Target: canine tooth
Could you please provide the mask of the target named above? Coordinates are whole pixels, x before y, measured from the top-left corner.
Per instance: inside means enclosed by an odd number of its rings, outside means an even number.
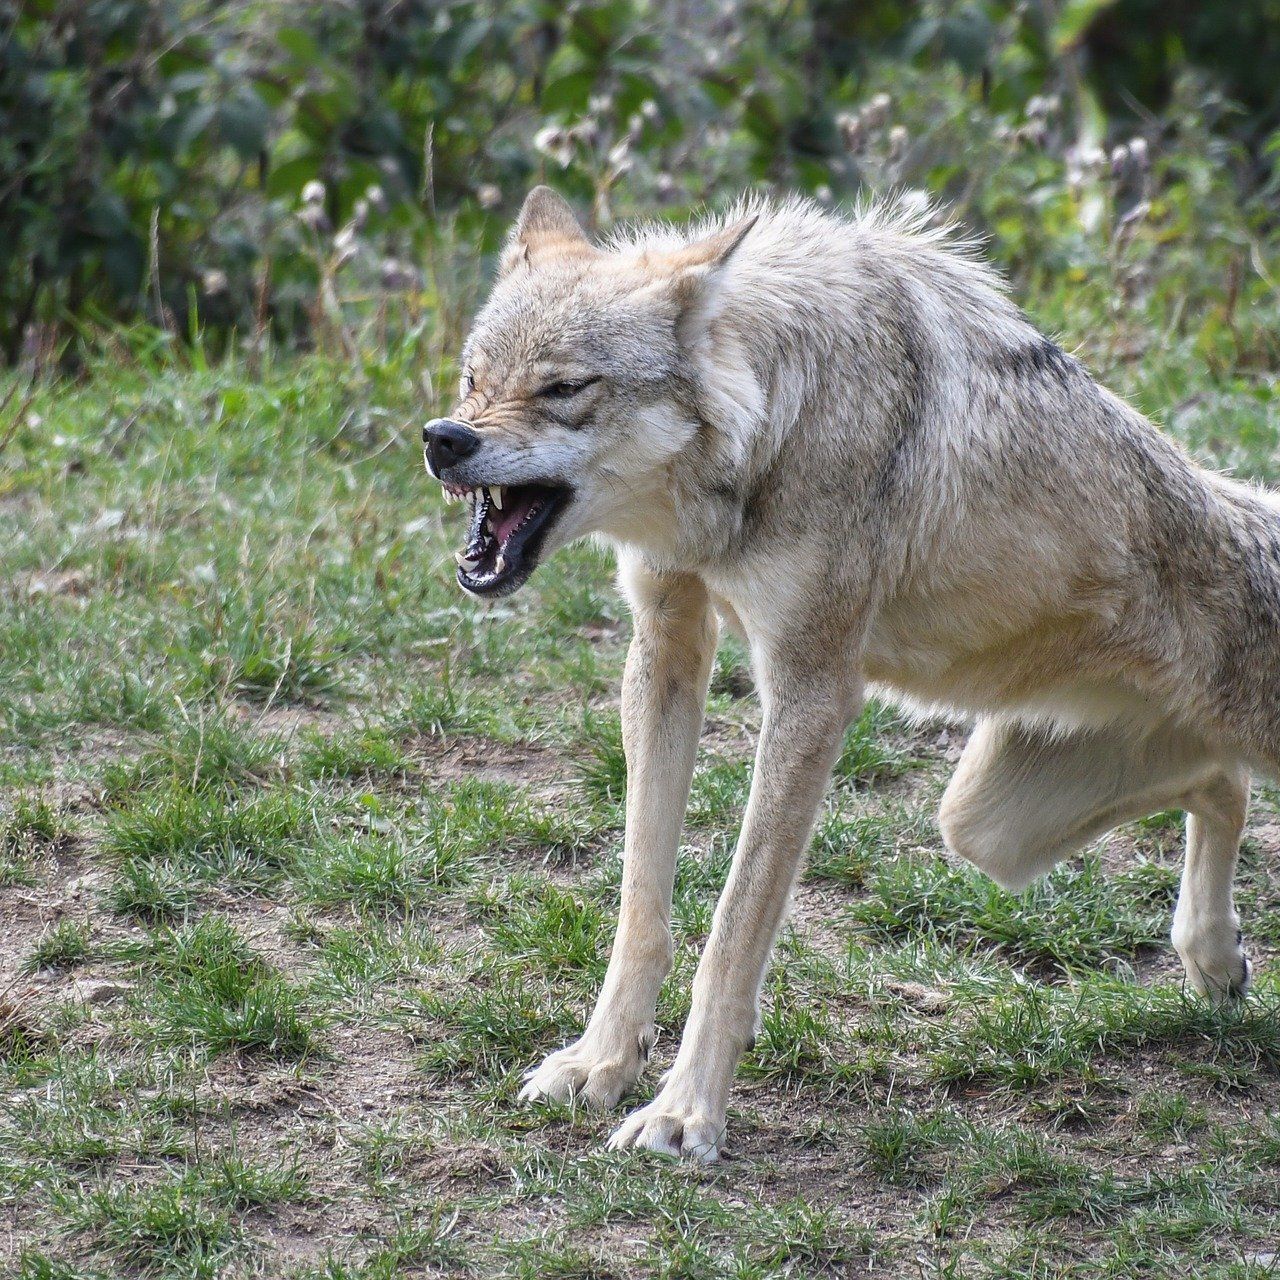
[[[500,553],[496,559],[494,567],[494,574],[500,574],[506,569],[505,556]]]
[[[503,510],[503,487],[498,485],[489,490],[490,496],[494,506],[499,510]]]
[[[468,572],[473,571],[480,563],[479,559],[474,559],[467,557],[461,550],[454,553],[456,563]]]

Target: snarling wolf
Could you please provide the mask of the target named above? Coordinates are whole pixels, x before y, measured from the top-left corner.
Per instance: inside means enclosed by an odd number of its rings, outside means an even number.
[[[498,280],[465,345],[457,408],[423,428],[427,467],[451,495],[469,499],[470,523],[456,578],[475,597],[513,592],[556,547],[589,533],[612,544],[635,623],[621,695],[628,780],[620,921],[600,999],[582,1037],[529,1072],[522,1097],[616,1104],[638,1079],[654,1040],[655,1001],[670,966],[672,878],[720,623],[747,642],[764,713],[753,782],[735,857],[693,987],[691,1010],[674,1065],[654,1100],[625,1119],[611,1143],[714,1159],[722,1144],[731,1077],[756,1028],[760,982],[843,734],[871,685],[916,707],[974,718],[972,734],[940,807],[945,843],[1013,891],[1114,826],[1169,807],[1187,811],[1186,860],[1171,934],[1192,989],[1214,1001],[1243,995],[1250,977],[1231,888],[1252,770],[1280,773],[1280,504],[1271,495],[1207,471],[1028,321],[970,249],[892,206],[839,217],[806,202],[747,201],[726,218],[691,229],[646,226],[593,245],[559,195],[542,186],[529,194],[503,256]]]

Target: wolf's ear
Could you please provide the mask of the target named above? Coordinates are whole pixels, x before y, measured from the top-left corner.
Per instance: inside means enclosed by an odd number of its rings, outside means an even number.
[[[519,266],[551,252],[574,254],[592,252],[592,246],[568,204],[556,191],[546,185],[539,185],[531,190],[526,198],[510,235],[501,259],[501,274],[505,274]]]
[[[759,215],[755,214],[739,221],[710,236],[663,256],[662,261],[674,274],[683,275],[692,272],[712,273],[725,265],[757,222]]]
[[[651,256],[649,263],[657,287],[673,300],[677,309],[677,327],[683,337],[688,337],[715,316],[720,274],[759,219],[755,213],[703,239],[673,251]]]

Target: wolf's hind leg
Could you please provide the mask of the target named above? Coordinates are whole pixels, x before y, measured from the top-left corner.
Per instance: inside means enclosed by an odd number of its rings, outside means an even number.
[[[1019,892],[1069,854],[1120,823],[1175,805],[1186,790],[1209,773],[1204,755],[1170,733],[1137,741],[1115,729],[1092,729],[1058,733],[1006,720],[979,720],[942,800],[938,823],[948,846],[1011,891]]]
[[[622,716],[627,773],[626,818],[619,925],[597,1005],[580,1040],[550,1055],[527,1074],[521,1098],[527,1101],[581,1101],[598,1106],[614,1106],[641,1074],[653,1042],[655,1002],[671,964],[670,914],[677,847],[691,783],[718,630],[704,586],[693,576],[652,574],[637,563],[624,561],[619,572],[633,611],[634,629],[623,681]]]
[[[1198,993],[1218,1002],[1246,993],[1251,974],[1233,898],[1233,885],[1240,838],[1245,821],[1249,794],[1249,775],[1243,768],[1224,770],[1187,798],[1186,856],[1171,938],[1186,970],[1188,982]]]
[[[1242,993],[1250,977],[1231,893],[1235,862],[1248,799],[1248,775],[1242,768],[1216,760],[1196,737],[1176,727],[1139,737],[1109,727],[1058,734],[1006,721],[986,720],[978,723],[942,802],[939,821],[946,844],[1011,891],[1020,891],[1067,855],[1120,824],[1170,807],[1188,813],[1186,862],[1172,936],[1193,989],[1215,999]]]

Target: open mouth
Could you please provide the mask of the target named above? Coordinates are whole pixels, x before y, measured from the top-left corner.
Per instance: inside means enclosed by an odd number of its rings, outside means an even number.
[[[444,487],[449,500],[465,499],[471,507],[466,546],[456,554],[458,583],[466,590],[478,595],[501,595],[511,593],[525,582],[536,566],[545,537],[571,497],[570,488],[548,482],[506,486],[493,485],[470,489],[446,483]]]

